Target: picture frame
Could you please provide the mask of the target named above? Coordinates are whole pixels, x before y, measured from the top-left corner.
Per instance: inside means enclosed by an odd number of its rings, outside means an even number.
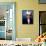
[[[22,24],[33,24],[33,10],[22,10]]]

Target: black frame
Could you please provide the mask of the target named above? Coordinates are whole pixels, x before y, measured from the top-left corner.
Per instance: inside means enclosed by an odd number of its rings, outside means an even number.
[[[31,26],[34,22],[33,20],[34,16],[34,11],[32,10],[22,10],[22,24],[23,24],[26,25],[31,25],[29,24],[24,23],[26,24],[24,24],[23,21],[23,11],[31,11],[32,13],[32,19],[33,23],[32,21]]]
[[[40,35],[40,25],[46,25],[46,24],[40,24],[40,12],[43,13],[41,12],[46,12],[46,11],[39,11],[39,37]]]

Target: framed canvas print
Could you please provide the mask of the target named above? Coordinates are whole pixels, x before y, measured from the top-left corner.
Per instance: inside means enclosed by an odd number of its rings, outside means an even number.
[[[42,4],[46,4],[46,0],[39,0],[39,3]]]
[[[22,10],[22,24],[33,24],[33,10]]]
[[[15,40],[15,10],[16,6],[15,8],[15,2],[0,2],[0,40]]]

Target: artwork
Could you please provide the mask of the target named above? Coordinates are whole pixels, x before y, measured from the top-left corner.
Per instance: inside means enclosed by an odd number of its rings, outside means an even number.
[[[46,0],[39,0],[39,3],[42,4],[46,4]]]
[[[33,11],[31,10],[22,10],[22,24],[33,24]]]

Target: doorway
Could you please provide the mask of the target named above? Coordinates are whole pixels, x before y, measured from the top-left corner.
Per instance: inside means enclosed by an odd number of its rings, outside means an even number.
[[[0,40],[15,40],[16,36],[15,38],[15,3],[13,2],[4,2],[0,3]]]
[[[46,31],[46,11],[39,11],[39,35],[45,33]]]

